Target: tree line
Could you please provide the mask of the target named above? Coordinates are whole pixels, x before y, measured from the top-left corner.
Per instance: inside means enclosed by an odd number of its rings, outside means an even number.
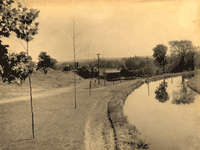
[[[158,44],[152,49],[153,53],[152,57],[139,57],[137,56],[128,58],[114,59],[116,60],[110,59],[101,59],[92,61],[92,60],[79,63],[79,67],[84,67],[84,70],[88,72],[99,66],[100,69],[109,69],[113,68],[121,70],[121,76],[125,76],[129,77],[133,76],[142,77],[147,77],[155,75],[160,75],[164,73],[174,73],[186,71],[191,71],[195,69],[195,68],[199,69],[200,67],[200,60],[199,58],[200,54],[199,47],[195,47],[192,43],[191,41],[186,40],[183,40],[179,41],[169,41],[170,48],[170,52],[167,56],[168,47],[162,44]],[[72,63],[64,63],[57,67],[58,70],[65,70],[66,65],[67,67],[66,71],[72,69],[74,69],[74,64]]]
[[[24,80],[35,70],[42,69],[46,75],[48,68],[65,71],[77,69],[76,67],[83,67],[87,68],[91,70],[94,68],[99,66],[100,69],[116,68],[122,70],[122,74],[128,76],[151,76],[166,73],[173,73],[192,70],[200,67],[199,58],[199,47],[195,47],[192,42],[187,40],[175,41],[169,41],[171,55],[167,55],[168,47],[162,44],[160,44],[153,48],[153,57],[140,57],[136,56],[134,57],[111,60],[112,59],[104,59],[100,58],[99,60],[80,62],[75,66],[74,62],[62,63],[58,64],[56,59],[53,58],[45,52],[41,52],[38,57],[38,62],[36,63],[33,62],[31,56],[28,55],[28,46],[26,52],[15,53],[9,54],[8,49],[9,45],[2,45],[2,37],[9,37],[13,32],[17,38],[26,41],[27,43],[33,40],[33,36],[38,33],[38,27],[39,23],[34,21],[38,17],[39,11],[35,9],[28,9],[24,7],[19,3],[17,8],[11,7],[14,2],[13,0],[0,0],[1,6],[1,15],[2,17],[0,21],[0,49],[1,47],[0,56],[0,74],[4,82],[8,81],[9,83],[13,80],[20,79],[20,81]]]
[[[200,64],[199,55],[200,57],[199,47],[195,47],[192,43],[191,41],[186,40],[182,40],[180,41],[169,41],[170,49],[170,54],[166,56],[168,49],[168,47],[162,44],[160,44],[153,48],[153,58],[129,57],[131,58],[126,59],[125,64],[123,68],[123,73],[132,76],[141,76],[139,77],[158,75],[165,73],[174,73],[186,71],[191,71],[195,69],[195,68],[199,69],[200,68]]]

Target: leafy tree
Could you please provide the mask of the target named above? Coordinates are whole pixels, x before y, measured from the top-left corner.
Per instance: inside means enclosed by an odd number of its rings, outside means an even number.
[[[185,63],[184,63],[186,71],[187,70],[194,70],[195,66],[195,52],[194,51],[190,51],[186,54],[185,59]]]
[[[0,3],[0,17],[1,15],[0,24],[0,38],[4,37],[8,37],[12,34],[10,33],[15,33],[17,37],[24,40],[28,42],[34,38],[31,37],[37,33],[37,29],[38,23],[35,23],[32,27],[32,23],[38,15],[39,11],[32,9],[28,10],[26,7],[22,7],[22,6],[19,2],[17,8],[13,8],[12,5],[15,2],[12,0],[1,0]],[[22,65],[23,61],[20,61],[20,59],[14,59],[15,55],[13,53],[12,56],[12,61],[11,61],[9,56],[8,58],[8,53],[7,49],[8,45],[2,45],[2,41],[0,39],[0,54],[1,60],[0,65],[2,69],[1,76],[3,77],[3,81],[7,81],[10,82],[14,80],[20,76],[23,76],[22,74],[24,74],[24,72],[18,72],[9,70],[10,67],[10,69],[17,65],[21,65],[17,67],[19,68],[26,67],[22,69],[27,71],[27,64]],[[26,55],[28,55],[28,48],[27,51]],[[18,63],[15,61],[19,61]],[[12,62],[13,62],[14,63],[9,63]],[[28,77],[26,76],[24,76],[24,77]]]
[[[170,41],[169,44],[171,47],[171,51],[179,55],[180,56],[185,56],[188,51],[193,51],[195,47],[193,45],[191,41],[186,40],[183,40],[179,41]]]
[[[57,60],[50,57],[51,56],[46,54],[48,53],[44,52],[41,52],[38,57],[39,62],[38,63],[38,68],[37,69],[43,68],[41,69],[43,69],[45,74],[47,73],[47,68],[50,68],[55,69],[56,64],[55,66],[56,62],[57,64]]]
[[[199,48],[197,48],[195,54],[194,58],[195,64],[195,68],[199,69],[200,67],[200,52]]]
[[[18,38],[27,42],[27,54],[26,52],[27,58],[29,54],[28,51],[28,41],[29,43],[32,39],[33,41],[33,36],[38,33],[38,27],[39,23],[38,22],[34,23],[35,19],[37,18],[39,14],[39,10],[35,9],[27,9],[26,7],[22,7],[22,6],[19,2],[17,7],[13,8],[12,5],[15,2],[12,0],[1,0],[0,3],[0,37],[9,37],[12,32],[16,34],[17,38]],[[7,67],[8,68],[9,68],[10,62],[16,62],[13,64],[18,64],[18,67],[16,67],[15,71],[8,71],[7,76],[3,76],[8,78],[13,76],[17,78],[21,76],[25,73],[24,72],[18,70],[26,70],[27,66],[22,63],[24,61],[21,61],[17,63],[17,56],[14,55],[9,57],[7,51],[7,45],[2,45],[0,42],[1,51],[2,56],[1,56],[4,60],[3,59],[3,64],[1,64],[2,71],[5,72]],[[31,103],[32,121],[32,125],[33,139],[34,137],[34,118],[33,114],[32,97],[32,96],[31,78],[29,74],[30,95]],[[20,54],[22,55],[20,57],[24,58],[24,54]]]
[[[178,56],[177,58],[180,60],[178,66],[179,67],[181,68],[181,71],[186,70],[187,70],[188,67],[186,67],[186,56],[188,52],[193,51],[195,50],[195,46],[193,46],[192,42],[187,40],[183,40],[179,41],[170,41],[169,43],[171,50],[171,52]]]
[[[3,37],[9,37],[11,33],[11,32],[16,25],[16,22],[18,19],[17,15],[16,10],[14,7],[12,10],[12,4],[15,2],[12,0],[1,0],[0,3],[0,17],[1,15],[0,24],[0,36]]]
[[[136,65],[134,59],[135,58],[131,58],[131,57],[127,59],[126,59],[125,63],[125,67],[129,70],[132,70],[136,68],[135,65]]]
[[[158,45],[154,48],[153,49],[154,53],[153,56],[155,59],[155,65],[161,67],[163,67],[163,74],[165,72],[165,68],[164,68],[166,64],[166,60],[165,56],[166,58],[167,48],[168,50],[167,46],[163,45],[164,44],[160,44]]]
[[[12,24],[18,19],[15,19],[16,14],[11,7],[11,4],[15,2],[11,0],[1,0],[0,3],[0,17],[1,15],[0,22],[0,56],[1,76],[3,80],[3,81],[7,81],[11,82],[11,73],[6,70],[9,68],[8,53],[8,49],[9,45],[3,45],[2,42],[1,38],[4,37],[9,37],[11,33],[12,29],[12,27],[16,24]]]
[[[136,57],[131,57],[133,58],[129,58],[125,60],[125,67],[123,69],[124,74],[123,72],[124,75],[126,71],[124,70],[129,70],[129,76],[135,76],[139,77],[150,76],[154,75],[155,68],[153,63],[152,59],[148,58]]]
[[[20,83],[17,84],[21,85],[22,83],[22,81],[26,79],[28,75],[32,73],[34,69],[33,66],[31,68],[30,63],[32,59],[31,57],[26,55],[26,52],[21,52],[18,54],[12,53],[12,54],[8,56],[8,64],[5,66],[4,71],[2,74],[3,81],[5,82],[7,79],[9,83],[10,82],[13,80],[20,80]]]

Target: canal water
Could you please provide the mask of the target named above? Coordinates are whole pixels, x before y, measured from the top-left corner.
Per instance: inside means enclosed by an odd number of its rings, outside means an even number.
[[[124,113],[127,117],[130,123],[136,126],[136,127],[141,134],[141,136],[149,146],[149,150],[200,150],[200,99],[199,95],[192,91],[186,84],[187,80],[182,77],[176,77],[167,79],[154,82],[148,84],[144,84],[129,95],[125,103],[124,108]]]

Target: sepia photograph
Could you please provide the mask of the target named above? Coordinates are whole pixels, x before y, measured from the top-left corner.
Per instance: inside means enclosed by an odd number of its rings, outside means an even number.
[[[86,0],[0,0],[0,127],[0,150],[200,150],[200,10],[200,1],[194,0]]]

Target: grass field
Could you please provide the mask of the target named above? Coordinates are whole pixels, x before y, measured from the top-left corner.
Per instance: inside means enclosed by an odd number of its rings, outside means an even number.
[[[1,149],[23,150],[32,149],[42,150],[46,149],[51,150],[60,149],[58,150],[67,149],[71,150],[84,149],[84,136],[85,121],[86,123],[88,113],[96,101],[104,94],[103,90],[93,91],[90,97],[87,89],[81,89],[77,90],[77,107],[78,108],[74,109],[74,92],[72,91],[52,96],[48,96],[44,98],[38,98],[33,100],[34,113],[35,123],[35,139],[32,138],[31,123],[30,101],[25,101],[10,103],[0,104],[0,116],[1,120],[0,137],[0,141]]]
[[[74,83],[74,73],[71,71],[65,72],[52,70],[48,70],[50,71],[46,74],[42,73],[44,72],[37,71],[33,74],[32,74],[31,78],[32,88],[33,94],[37,93],[41,93],[48,90],[61,88],[66,87]],[[29,84],[28,77],[22,84],[22,86],[18,86],[17,84],[13,83],[0,83],[0,94],[1,100],[3,100],[9,98],[17,97],[22,96],[28,96],[29,94]],[[79,83],[83,81],[84,80],[80,77],[76,75],[77,83]]]
[[[113,82],[106,81],[106,85],[95,83],[95,79],[89,79],[94,82],[91,91],[91,97],[89,94],[89,80],[77,79],[77,108],[74,110],[74,91],[73,87],[67,92],[61,93],[54,95],[43,97],[38,97],[33,99],[34,116],[35,126],[35,139],[32,138],[31,125],[31,120],[30,103],[29,99],[23,101],[0,104],[0,116],[1,120],[0,137],[0,144],[2,149],[14,149],[18,150],[37,149],[46,149],[50,150],[59,149],[67,149],[71,150],[76,149],[84,149],[85,127],[86,122],[88,119],[88,114],[98,100],[100,102],[96,105],[98,109],[94,109],[94,113],[90,116],[95,120],[91,122],[96,123],[96,116],[102,116],[98,123],[99,127],[103,128],[100,136],[104,133],[103,142],[108,138],[104,134],[112,131],[110,123],[107,117],[107,108],[106,106],[109,100],[109,97],[105,97],[101,100],[105,93],[108,93],[110,88],[113,88],[121,85],[119,81],[115,81],[113,87]],[[73,84],[73,72],[68,72],[68,74],[64,74],[63,72],[55,72],[51,71],[46,75],[40,72],[36,72],[32,77],[33,88],[33,96],[39,94],[35,90],[43,89],[44,91],[53,90],[51,89],[63,90],[58,85],[62,84],[66,89],[68,85]],[[11,91],[5,90],[5,93],[16,93],[21,92],[18,96],[25,93],[29,94],[28,82],[26,81],[21,87],[14,84],[6,85],[5,83],[1,88],[4,86],[8,89],[15,88]],[[93,135],[99,128],[92,125],[89,129],[94,129]],[[4,101],[13,96],[4,94]],[[97,145],[103,147],[104,143],[100,143]],[[95,141],[86,141],[86,143],[91,143]],[[95,137],[99,137],[98,133]],[[121,81],[124,83],[128,81]],[[37,91],[41,93],[43,91]],[[112,90],[110,94],[113,94]]]
[[[73,88],[69,88],[68,92],[61,93],[49,96],[33,98],[35,129],[35,139],[32,138],[30,103],[28,98],[27,101],[23,101],[0,104],[0,118],[1,122],[0,129],[0,145],[2,150],[27,150],[27,149],[31,150],[35,149],[40,150],[52,150],[57,149],[61,150],[64,149],[75,150],[79,149],[81,150],[85,148],[85,143],[89,148],[93,142],[92,148],[96,149],[104,147],[104,141],[109,148],[108,141],[112,142],[112,134],[110,122],[107,119],[107,103],[112,98],[113,105],[119,103],[121,108],[127,93],[119,91],[128,90],[130,86],[135,84],[137,80],[123,81],[117,81],[113,83],[112,81],[106,81],[106,87],[103,83],[99,85],[95,79],[90,80],[96,84],[92,86],[91,97],[89,94],[89,80],[77,79],[77,108],[74,110],[74,93]],[[41,92],[40,88],[46,91],[52,89],[62,90],[61,86],[66,88],[73,83],[73,72],[68,72],[68,74],[64,74],[63,72],[53,72],[53,71],[46,75],[39,72],[33,75],[32,79],[34,94],[37,94],[37,90]],[[25,93],[29,94],[27,87],[29,82],[25,81],[25,83],[20,87],[14,84],[8,85],[5,84],[1,85],[1,89],[6,93],[10,93],[9,89],[14,94],[20,93],[18,95]],[[199,73],[188,81],[198,89],[198,84],[193,84],[199,82]],[[88,132],[91,136],[89,141],[84,142],[85,136],[85,125],[87,124],[89,128]],[[122,114],[122,108],[120,112],[117,108],[113,113]],[[3,99],[11,97],[5,94]],[[124,129],[120,129],[120,132],[125,131]],[[127,129],[132,129],[128,125]],[[159,80],[159,77],[155,78]],[[10,89],[13,87],[16,89]],[[101,141],[97,140],[101,138]],[[110,134],[110,136],[106,135]]]

